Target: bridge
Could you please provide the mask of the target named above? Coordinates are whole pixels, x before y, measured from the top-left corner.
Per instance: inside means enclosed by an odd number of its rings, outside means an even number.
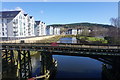
[[[41,75],[43,75],[44,77],[49,78],[49,75],[45,76],[44,75],[48,74],[51,75],[56,68],[57,66],[56,62],[52,57],[52,55],[60,55],[77,56],[81,56],[90,57],[101,61],[108,64],[113,64],[113,58],[113,56],[115,60],[114,61],[117,62],[118,62],[120,55],[120,45],[116,45],[98,44],[99,45],[93,44],[86,44],[68,43],[3,43],[2,46],[2,59],[6,64],[2,65],[4,66],[3,68],[7,67],[8,68],[2,70],[4,71],[8,71],[9,69],[10,67],[11,69],[14,67],[13,64],[14,66],[16,61],[17,65],[17,77],[18,75],[19,79],[24,78],[26,79],[31,77],[32,69],[31,62],[30,51],[39,51],[41,56],[41,65],[42,63],[41,71]],[[17,54],[17,58],[18,57],[16,60],[14,54]],[[15,52],[16,50],[16,53]],[[116,60],[118,61],[115,61]],[[9,65],[9,68],[8,67]]]
[[[47,52],[51,52],[53,54],[62,55],[60,54],[65,55],[63,54],[71,55],[75,55],[73,54],[80,55],[92,55],[107,56],[105,55],[110,56],[120,56],[120,45],[109,45],[103,44],[105,45],[97,44],[99,45],[91,44],[85,44],[69,43],[55,43],[58,45],[52,45],[52,43],[22,43],[24,44],[18,43],[3,43],[2,45],[2,49],[13,50],[22,50],[20,49],[24,50],[37,51]]]

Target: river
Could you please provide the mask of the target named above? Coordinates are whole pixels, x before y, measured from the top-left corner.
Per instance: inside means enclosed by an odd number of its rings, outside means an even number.
[[[68,80],[72,79],[77,80],[103,80],[102,77],[102,65],[103,63],[99,61],[88,57],[84,57],[70,56],[69,56],[53,55],[54,59],[56,59],[58,62],[57,75],[56,73],[55,80],[64,80],[62,79]],[[31,75],[35,76],[39,76],[40,70],[40,57],[39,53],[33,56],[32,55],[32,60],[33,74]],[[72,37],[74,38],[64,38],[60,39],[61,40],[57,42],[59,43],[74,43],[78,42],[76,40],[76,38]]]

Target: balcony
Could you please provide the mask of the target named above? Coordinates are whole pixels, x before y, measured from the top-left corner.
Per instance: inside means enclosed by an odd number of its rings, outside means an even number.
[[[19,27],[14,25],[13,28],[15,29]]]
[[[18,22],[17,21],[13,21],[13,24],[18,24]]]
[[[13,29],[13,33],[17,33],[19,31],[17,29]]]

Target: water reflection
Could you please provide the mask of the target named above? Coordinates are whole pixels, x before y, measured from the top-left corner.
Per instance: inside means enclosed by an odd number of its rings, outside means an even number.
[[[74,80],[109,80],[104,77],[105,74],[109,76],[107,72],[106,71],[106,70],[110,70],[111,74],[112,72],[117,67],[115,66],[113,67],[109,66],[105,67],[107,66],[102,64],[105,64],[97,60],[87,57],[81,57],[69,56],[53,55],[53,58],[58,61],[58,64],[57,73],[54,80],[60,80],[64,79],[66,80],[70,79],[71,80],[73,78],[77,78]],[[37,76],[35,75],[39,76],[40,74],[40,55],[39,53],[33,56],[32,57],[32,62],[33,72],[33,76]],[[77,42],[76,38],[64,38],[60,39],[59,43],[75,43]],[[118,62],[120,60],[119,56],[118,58]],[[116,78],[113,80],[118,80],[120,79],[116,79]],[[116,64],[118,63],[113,63]],[[111,68],[113,69],[108,69]],[[117,71],[118,69],[115,70]],[[116,76],[116,71],[115,73]],[[52,78],[51,80],[53,80]],[[112,58],[111,59],[112,61]],[[116,58],[115,59],[116,61]]]
[[[56,80],[60,78],[85,78],[83,79],[88,78],[94,78],[94,80],[99,79],[101,79],[102,65],[101,65],[102,63],[96,60],[86,57],[81,57],[65,56],[56,55],[52,56],[58,61],[58,67],[56,76]],[[34,55],[36,56],[32,56],[32,62],[33,72],[33,76],[39,76],[40,74],[40,58],[39,54]]]
[[[39,53],[33,56],[31,56],[32,69],[32,76],[34,77],[35,76],[39,76],[40,74],[40,54]]]
[[[86,57],[79,57],[65,56],[59,56],[55,55],[54,58],[57,59],[58,63],[58,73],[57,76],[56,74],[57,78],[101,78],[102,65],[101,65],[102,63],[96,60]]]
[[[77,43],[77,41],[76,37],[65,37],[67,38],[62,38],[58,41],[56,42],[59,43]]]

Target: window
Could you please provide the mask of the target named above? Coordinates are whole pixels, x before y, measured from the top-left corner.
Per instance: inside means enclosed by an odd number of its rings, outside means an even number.
[[[9,14],[6,15],[9,16]]]
[[[2,28],[2,31],[4,31],[4,28]]]
[[[13,16],[13,14],[10,15]]]
[[[4,20],[2,18],[2,24]]]
[[[11,22],[13,20],[11,19],[7,19],[7,23]]]
[[[4,27],[4,23],[2,23],[2,27]]]
[[[0,14],[0,17],[2,17],[2,14]]]
[[[3,35],[4,37],[4,32],[2,33]]]

